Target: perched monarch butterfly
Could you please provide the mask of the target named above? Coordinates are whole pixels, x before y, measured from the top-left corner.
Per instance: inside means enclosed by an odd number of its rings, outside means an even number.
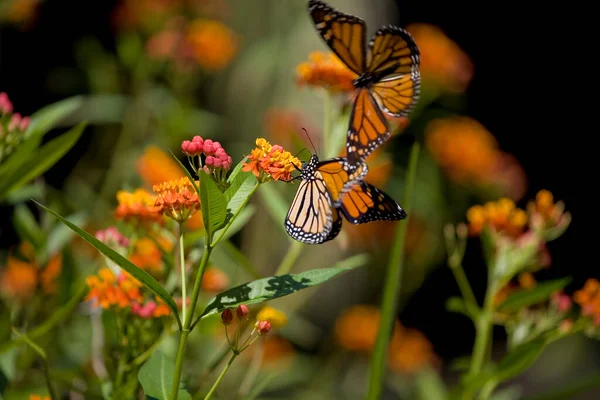
[[[420,52],[411,35],[402,28],[390,25],[381,27],[373,36],[368,45],[368,55],[366,45],[366,25],[363,20],[355,16],[343,13],[318,0],[310,0],[308,10],[320,35],[335,54],[343,61],[345,65],[357,75],[353,82],[356,89],[354,96],[346,144],[348,162],[352,166],[356,166],[360,159],[364,159],[390,136],[389,128],[382,111],[396,117],[406,116],[412,111],[420,95]]]
[[[318,157],[313,154],[308,163],[301,169],[301,175],[292,179],[302,179],[285,220],[285,228],[289,235],[296,240],[310,244],[319,244],[334,239],[340,232],[342,225],[342,219],[340,213],[351,223],[356,224],[379,220],[398,220],[406,217],[405,211],[388,195],[371,185],[363,181],[368,171],[367,164],[361,163],[352,170],[349,166],[346,159],[342,157],[319,161]]]

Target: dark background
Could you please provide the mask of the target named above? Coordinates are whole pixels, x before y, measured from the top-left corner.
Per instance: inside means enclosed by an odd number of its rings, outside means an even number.
[[[548,276],[571,275],[574,279],[567,291],[580,287],[589,276],[598,277],[599,264],[588,256],[588,250],[598,246],[594,236],[583,237],[584,232],[593,231],[597,213],[585,211],[577,193],[586,190],[585,196],[594,199],[596,179],[590,172],[594,158],[592,131],[575,126],[581,111],[576,110],[576,88],[580,81],[570,65],[575,62],[572,37],[562,33],[572,28],[564,22],[574,23],[566,17],[563,9],[528,9],[522,2],[498,6],[453,2],[397,1],[399,23],[426,22],[437,25],[470,56],[475,67],[474,77],[467,91],[468,105],[466,113],[484,124],[497,138],[502,149],[514,155],[522,163],[528,178],[527,200],[542,188],[550,190],[556,198],[565,201],[574,218],[567,232],[557,242],[550,243],[553,265]],[[86,93],[86,81],[83,75],[75,75],[73,93],[59,94],[48,91],[49,72],[58,68],[74,68],[73,45],[82,35],[93,34],[111,47],[113,35],[107,22],[114,1],[63,1],[42,2],[40,14],[32,30],[21,32],[8,28],[0,29],[0,91],[8,92],[16,110],[27,116],[47,104],[72,94]],[[473,335],[471,323],[460,316],[444,312],[444,299],[458,292],[447,268],[439,268],[415,295],[401,317],[405,324],[417,326],[429,337],[442,357],[452,357],[471,350]],[[60,180],[76,161],[80,146],[85,146],[85,134],[76,148],[45,175],[51,185],[60,185]],[[486,283],[482,265],[472,265],[478,261],[477,246],[474,242],[465,265],[477,293],[481,296]],[[7,249],[16,239],[10,227],[10,208],[0,207],[0,246]],[[454,325],[456,336],[450,337],[440,326]]]

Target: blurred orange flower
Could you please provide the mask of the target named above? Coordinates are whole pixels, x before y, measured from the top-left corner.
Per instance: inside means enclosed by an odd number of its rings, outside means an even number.
[[[51,400],[50,396],[43,396],[35,394],[31,394],[29,398],[29,400]]]
[[[163,266],[161,250],[153,239],[147,237],[143,237],[135,241],[132,253],[130,254],[129,259],[135,265],[151,273],[157,273],[161,271]],[[163,241],[166,246],[165,251],[169,251],[172,247],[172,245],[168,240],[164,239]]]
[[[473,236],[479,235],[485,226],[488,226],[497,232],[503,233],[510,237],[515,238],[522,234],[526,227],[528,220],[527,212],[517,207],[511,199],[506,198],[502,198],[494,202],[492,201],[486,203],[482,206],[478,205],[473,206],[467,211],[467,215],[469,234]]]
[[[9,256],[5,267],[0,276],[0,291],[6,296],[21,301],[25,301],[31,297],[35,292],[38,282],[38,267],[30,262],[23,261],[13,256]]]
[[[344,92],[351,95],[355,89],[352,81],[357,78],[357,74],[347,68],[339,58],[333,53],[325,53],[316,51],[309,54],[309,61],[299,64],[297,68],[297,84],[301,87],[305,85],[322,88],[324,88],[331,92]]]
[[[406,28],[412,35],[420,51],[421,60],[420,67],[420,71],[424,80],[430,80],[436,83],[446,90],[461,92],[467,89],[473,75],[473,64],[468,55],[438,27],[424,23],[415,23],[407,26]]]
[[[594,278],[589,278],[585,283],[584,287],[576,291],[573,295],[573,299],[582,309],[582,315],[594,318],[594,325],[600,325],[600,282]]]
[[[3,13],[0,13],[0,20],[6,20],[11,23],[19,25],[24,28],[28,28],[33,23],[37,16],[40,4],[40,0],[10,0],[3,5]]]
[[[425,134],[427,147],[432,156],[440,165],[452,180],[462,184],[472,184],[487,187],[493,187],[501,191],[502,195],[508,195],[516,201],[524,195],[526,183],[524,171],[514,157],[501,151],[495,138],[482,124],[470,117],[458,116],[436,119],[428,124]]]
[[[41,284],[43,291],[47,294],[52,294],[56,292],[57,288],[56,280],[59,277],[62,270],[62,253],[59,252],[49,260],[47,264],[40,273],[40,278]]]
[[[281,144],[285,149],[299,143],[306,147],[311,146],[303,130],[304,128],[310,134],[311,140],[316,141],[321,136],[319,130],[312,126],[310,122],[299,112],[294,110],[282,108],[276,108],[274,107],[267,110],[264,115],[263,122],[269,137],[275,138],[277,142]]]
[[[380,310],[373,306],[360,304],[352,306],[341,313],[335,322],[334,333],[335,339],[340,345],[348,350],[367,353],[373,350],[376,340],[380,322]],[[439,361],[433,350],[433,346],[422,333],[413,328],[405,328],[399,321],[395,321],[393,333],[389,349],[388,363],[391,369],[400,373],[409,373],[414,372],[425,366],[430,365]]]
[[[201,287],[203,291],[212,292],[218,292],[222,291],[227,288],[230,282],[229,276],[221,270],[217,268],[213,267],[206,268],[206,270],[202,279],[202,285]]]
[[[225,68],[231,61],[238,49],[239,45],[239,40],[236,34],[229,28],[221,22],[216,20],[202,19],[198,19],[191,22],[188,30],[187,39],[190,44],[194,57],[197,63],[204,68],[210,70],[217,70]]]
[[[287,339],[275,334],[266,336],[263,341],[263,361],[266,366],[273,365],[279,366],[280,362],[289,360],[295,353],[293,345]]]
[[[178,12],[182,4],[182,0],[122,0],[117,5],[113,11],[111,16],[112,22],[117,28],[122,30],[138,28],[146,30],[152,30],[161,25],[164,20]]]

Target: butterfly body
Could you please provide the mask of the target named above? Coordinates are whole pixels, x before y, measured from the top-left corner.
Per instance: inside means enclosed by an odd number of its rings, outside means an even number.
[[[316,155],[312,155],[308,163],[304,163],[301,173],[297,178],[301,181],[285,220],[285,228],[288,234],[296,240],[309,244],[318,244],[326,242],[335,238],[341,230],[343,215],[350,223],[357,224],[380,220],[396,220],[405,218],[407,213],[390,197],[378,189],[363,181],[369,169],[364,162],[354,167],[347,163],[347,159],[342,157],[320,161]]]
[[[308,10],[313,20],[315,27],[325,42],[347,67],[357,75],[353,82],[355,90],[346,144],[348,163],[354,167],[365,159],[390,136],[388,124],[383,112],[395,117],[407,116],[413,109],[420,96],[420,52],[410,33],[399,27],[389,25],[381,27],[366,44],[366,24],[362,19],[335,9],[320,0],[309,0]]]

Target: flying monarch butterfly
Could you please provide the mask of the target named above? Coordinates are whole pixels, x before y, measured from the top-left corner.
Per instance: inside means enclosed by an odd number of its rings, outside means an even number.
[[[363,181],[368,171],[367,165],[362,163],[352,170],[348,164],[346,158],[341,157],[320,161],[314,153],[308,163],[301,169],[301,175],[292,179],[302,179],[285,220],[285,227],[288,234],[296,240],[310,244],[319,244],[334,239],[340,232],[342,225],[342,214],[350,223],[357,224],[380,220],[398,220],[406,217],[405,211],[389,196],[375,187]]]
[[[409,115],[419,98],[421,78],[419,70],[420,52],[410,33],[399,27],[388,25],[377,30],[368,44],[368,54],[366,43],[366,25],[363,19],[339,11],[320,0],[310,0],[308,10],[320,35],[331,49],[356,76],[353,82],[355,90],[346,144],[347,160],[352,167],[358,165],[359,159],[365,159],[390,136],[389,127],[382,110],[392,116],[399,117]]]

